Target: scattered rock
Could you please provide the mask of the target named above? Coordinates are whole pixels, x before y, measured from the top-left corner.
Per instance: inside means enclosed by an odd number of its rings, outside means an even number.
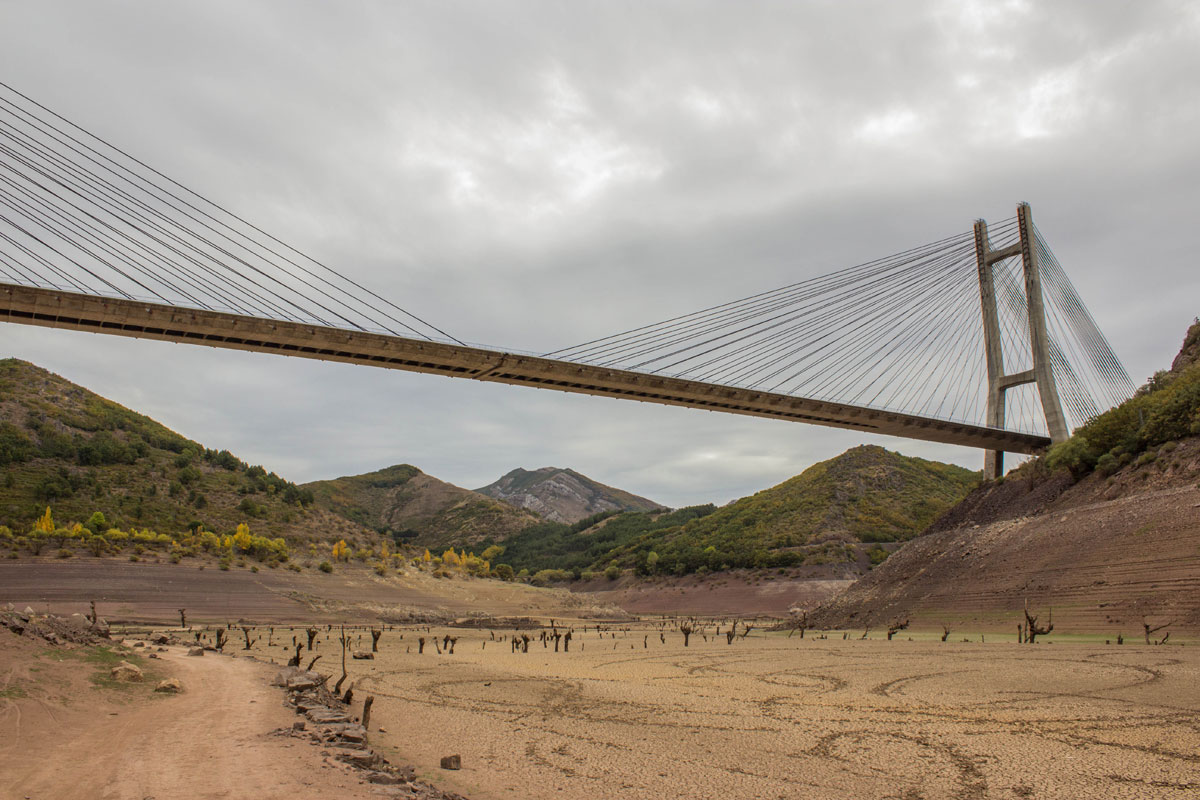
[[[155,689],[155,692],[170,693],[180,693],[183,689],[181,682],[176,678],[168,678],[159,682]]]
[[[335,758],[339,760],[361,768],[370,768],[376,766],[381,760],[379,755],[369,750],[361,750],[345,748],[334,748],[332,752]]]
[[[440,765],[442,769],[451,770],[461,770],[461,757],[457,754],[446,756],[441,758]]]
[[[308,711],[306,715],[309,720],[317,724],[346,723],[350,722],[350,717],[348,713],[327,708],[315,708]]]
[[[367,782],[380,785],[395,785],[408,782],[400,776],[384,772],[372,772],[367,775]]]
[[[195,647],[190,649],[189,648],[187,655],[190,656],[204,656],[204,649],[199,647]]]
[[[125,661],[121,661],[118,665],[112,668],[111,673],[111,677],[115,680],[126,682],[139,682],[143,681],[144,677],[142,670],[135,665]]]
[[[155,634],[151,639],[151,643],[158,645],[165,645],[171,643],[171,637],[164,633]]]
[[[306,727],[306,723],[304,720],[300,720],[293,723],[292,730],[296,732],[301,732],[305,731]]]
[[[139,648],[146,647],[144,643],[140,641],[138,641],[133,644],[134,649],[135,648]]]
[[[352,659],[365,660],[374,660],[374,654],[368,651],[356,651],[352,652]]]

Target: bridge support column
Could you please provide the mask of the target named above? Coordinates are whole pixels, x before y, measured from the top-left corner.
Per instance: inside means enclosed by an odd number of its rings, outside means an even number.
[[[974,227],[987,374],[987,396],[986,425],[991,428],[1003,428],[1005,424],[1005,393],[1008,388],[1036,382],[1052,443],[1062,441],[1069,437],[1052,370],[1038,259],[1030,205],[1023,203],[1018,206],[1019,243],[1000,250],[991,250],[985,220],[977,220]],[[1033,369],[1013,374],[1005,374],[1002,343],[996,301],[993,270],[994,263],[1021,255],[1024,274]],[[983,479],[993,480],[1003,474],[1003,451],[989,449],[985,454]]]

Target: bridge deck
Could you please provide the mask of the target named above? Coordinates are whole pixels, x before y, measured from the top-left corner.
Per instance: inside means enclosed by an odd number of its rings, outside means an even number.
[[[452,344],[253,317],[0,283],[0,321],[288,355],[680,406],[779,419],[1008,452],[1035,453],[1050,445],[1048,437],[804,398]]]

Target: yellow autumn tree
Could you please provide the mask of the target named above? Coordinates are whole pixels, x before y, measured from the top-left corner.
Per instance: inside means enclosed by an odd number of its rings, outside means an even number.
[[[429,550],[426,548],[422,557],[422,561],[427,563],[432,561],[432,556]]]
[[[250,550],[252,540],[249,527],[246,523],[240,523],[237,527],[236,532],[233,538],[233,543],[241,552],[246,552]]]
[[[458,555],[451,546],[443,555],[442,560],[444,564],[457,566],[461,564],[461,561]]]
[[[50,507],[47,505],[44,515],[37,520],[34,525],[34,532],[45,534],[50,534],[55,531],[55,527]]]
[[[348,560],[348,545],[344,540],[340,540],[332,546],[332,556],[336,562],[337,561]]]
[[[380,556],[382,560],[386,560],[390,555],[390,553],[386,539],[381,544]]]

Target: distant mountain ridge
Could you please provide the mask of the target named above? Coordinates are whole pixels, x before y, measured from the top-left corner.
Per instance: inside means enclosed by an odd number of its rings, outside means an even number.
[[[665,506],[648,499],[598,482],[573,470],[554,467],[544,467],[532,471],[519,468],[512,470],[493,483],[475,491],[505,502],[513,506],[531,511],[550,521],[572,524],[599,513],[614,511],[657,511],[666,510]]]
[[[516,532],[541,521],[537,516],[490,497],[452,485],[424,473],[414,465],[400,464],[364,474],[308,483],[302,487],[311,490],[317,505],[356,523],[393,536],[404,542],[432,548],[470,545],[485,538],[501,541]]]

